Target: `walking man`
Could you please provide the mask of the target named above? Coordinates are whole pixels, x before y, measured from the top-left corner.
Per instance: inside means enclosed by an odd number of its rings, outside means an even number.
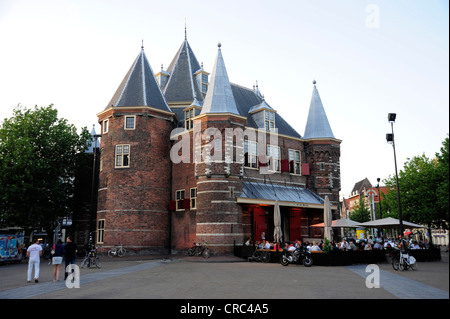
[[[40,269],[40,258],[42,255],[42,248],[39,244],[39,239],[36,239],[34,243],[27,249],[27,256],[29,259],[28,267],[27,282],[30,283],[31,281],[31,277],[34,266],[34,274],[35,272],[34,280],[37,284],[38,281]]]

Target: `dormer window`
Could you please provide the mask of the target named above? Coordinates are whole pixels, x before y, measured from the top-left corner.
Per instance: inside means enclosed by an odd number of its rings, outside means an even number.
[[[185,113],[185,126],[186,130],[191,130],[189,129],[193,128],[193,121],[192,119],[195,115],[195,110],[193,107],[192,109],[186,110]]]
[[[275,113],[271,111],[267,110],[264,111],[265,115],[265,129],[268,131],[270,131],[274,129],[275,127]]]
[[[202,63],[201,69],[198,70],[194,75],[197,81],[197,83],[202,93],[205,94],[207,93],[208,85],[208,79],[209,73],[204,71],[203,69],[203,65]]]

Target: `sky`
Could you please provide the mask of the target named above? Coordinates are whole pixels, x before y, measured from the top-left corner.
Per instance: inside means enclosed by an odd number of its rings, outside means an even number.
[[[407,159],[424,154],[432,159],[449,133],[449,4],[447,0],[316,0],[251,1],[247,0],[210,1],[206,0],[78,0],[0,0],[0,120],[11,117],[17,104],[28,108],[53,104],[59,115],[77,127],[100,130],[96,114],[104,109],[140,51],[142,42],[154,73],[167,68],[184,39],[186,26],[188,40],[199,62],[203,62],[205,70],[211,72],[217,53],[217,42],[222,43],[222,52],[230,81],[251,89],[256,82],[266,101],[302,135],[305,129],[314,79],[335,137],[341,141],[341,196],[348,197],[355,183],[367,177],[375,187],[378,178],[384,179],[395,175],[393,147],[386,142],[386,133],[391,133],[391,126],[387,119],[388,113],[397,113],[394,129],[397,164],[400,172]]]

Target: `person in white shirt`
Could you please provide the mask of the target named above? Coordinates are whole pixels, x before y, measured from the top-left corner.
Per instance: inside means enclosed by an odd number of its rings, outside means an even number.
[[[292,244],[290,244],[288,250],[289,251],[295,251],[296,249],[296,247]]]
[[[420,245],[419,247],[417,240],[416,242],[415,240],[411,246],[411,249],[421,249]]]
[[[310,249],[310,251],[321,251],[320,247],[318,246],[317,242],[313,242],[313,244]]]
[[[34,243],[27,249],[27,256],[29,259],[27,278],[27,282],[31,282],[31,277],[34,266],[34,274],[35,272],[34,281],[38,282],[39,275],[40,269],[40,258],[42,255],[42,248],[39,244],[39,239],[36,239]]]
[[[347,250],[349,246],[346,240],[344,239],[343,239],[340,245],[340,249],[343,250]]]
[[[266,241],[265,246],[264,244],[264,249],[270,249],[271,248],[270,245],[269,241]]]

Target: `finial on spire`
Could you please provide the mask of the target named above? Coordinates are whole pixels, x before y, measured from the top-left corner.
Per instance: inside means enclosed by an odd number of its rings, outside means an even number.
[[[185,20],[185,40],[187,40],[187,30],[186,17]]]
[[[313,83],[314,86],[316,84],[316,80],[314,79],[312,83]]]
[[[222,45],[221,44],[219,40],[217,47],[218,45],[219,50],[220,50]]]
[[[144,50],[143,39],[142,40],[141,45],[141,49]]]

